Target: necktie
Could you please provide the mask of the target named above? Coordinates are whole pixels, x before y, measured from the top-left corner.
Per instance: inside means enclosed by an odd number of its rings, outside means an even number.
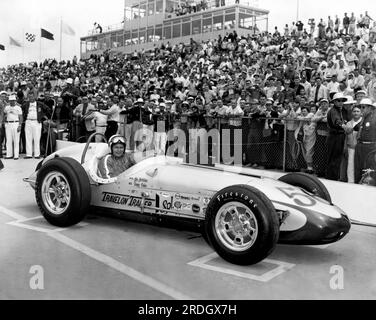
[[[317,86],[316,88],[315,99],[315,103],[319,102],[318,101],[318,97],[320,86]]]

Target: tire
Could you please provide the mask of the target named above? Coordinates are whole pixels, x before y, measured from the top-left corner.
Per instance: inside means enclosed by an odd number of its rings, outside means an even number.
[[[325,200],[332,204],[332,200],[330,194],[324,184],[317,178],[308,174],[302,173],[290,173],[283,176],[278,179],[280,181],[296,187],[299,187]]]
[[[89,179],[86,172],[76,160],[69,158],[55,158],[50,160],[40,168],[37,175],[35,193],[38,206],[45,219],[51,224],[60,227],[69,227],[78,223],[83,220],[90,206],[91,196],[91,191]],[[59,195],[61,198],[56,202]],[[45,192],[48,190],[52,190],[52,192]]]
[[[37,165],[36,170],[35,168],[36,173],[42,166],[44,160],[40,161]]]
[[[255,264],[263,260],[273,251],[277,243],[279,236],[279,220],[274,207],[270,200],[261,191],[247,185],[235,185],[226,188],[218,192],[212,199],[207,207],[205,223],[205,236],[213,248],[222,258],[231,263],[239,265],[248,265]],[[236,232],[242,233],[243,243],[239,243],[239,234],[235,235]],[[236,207],[238,214],[234,214],[233,207]],[[218,227],[219,223],[224,224],[223,228]],[[243,219],[249,217],[246,221]]]

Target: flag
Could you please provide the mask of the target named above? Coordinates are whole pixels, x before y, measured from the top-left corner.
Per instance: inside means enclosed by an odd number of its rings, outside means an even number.
[[[22,47],[22,46],[19,41],[18,41],[11,37],[9,37],[9,41],[11,41],[8,43],[12,46]]]
[[[5,50],[5,46],[1,44],[0,45],[0,50]]]
[[[62,32],[68,35],[75,36],[75,32],[70,26],[63,22],[62,23]]]
[[[44,38],[51,40],[54,40],[54,35],[48,31],[42,28],[41,31],[41,37]]]
[[[25,36],[26,36],[26,40],[30,42],[34,42],[36,39],[36,35],[34,34],[26,33]]]

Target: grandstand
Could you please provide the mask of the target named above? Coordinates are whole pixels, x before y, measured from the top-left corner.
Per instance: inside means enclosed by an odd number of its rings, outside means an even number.
[[[268,10],[258,8],[254,0],[209,0],[210,2],[203,0],[127,0],[125,2],[124,19],[120,24],[89,30],[88,35],[81,38],[81,59],[87,59],[93,54],[100,54],[109,49],[113,53],[130,53],[142,50],[149,50],[161,44],[168,42],[172,45],[183,42],[188,44],[191,38],[197,41],[204,41],[217,38],[219,34],[223,36],[229,32],[236,31],[238,35],[256,34],[268,30]]]

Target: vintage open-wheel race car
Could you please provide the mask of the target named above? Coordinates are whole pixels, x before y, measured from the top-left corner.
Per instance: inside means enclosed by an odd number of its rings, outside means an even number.
[[[223,166],[204,166],[184,163],[183,159],[165,156],[141,156],[137,163],[116,178],[102,179],[97,175],[98,161],[111,151],[106,143],[90,143],[91,138],[85,145],[77,143],[57,151],[43,160],[29,179],[25,179],[35,190],[36,201],[42,214],[50,224],[61,227],[69,227],[82,221],[89,210],[97,208],[113,211],[119,214],[175,219],[201,225],[204,238],[222,258],[234,264],[247,265],[258,263],[268,256],[278,243],[313,245],[327,244],[340,240],[350,231],[351,223],[345,212],[331,202],[331,198],[326,188],[320,180],[313,176],[301,173],[289,173],[277,180],[246,173],[246,170]]]

